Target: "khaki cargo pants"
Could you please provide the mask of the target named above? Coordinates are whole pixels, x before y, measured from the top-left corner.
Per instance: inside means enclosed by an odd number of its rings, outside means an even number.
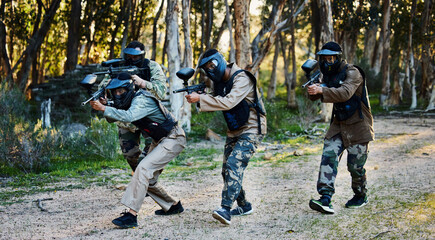
[[[157,182],[159,176],[162,172],[165,166],[183,150],[186,144],[186,139],[185,134],[182,128],[176,125],[166,138],[161,139],[158,143],[154,142],[151,145],[147,155],[142,159],[137,167],[133,176],[121,200],[121,203],[138,213],[147,193],[159,205],[166,211],[175,203],[179,202],[166,193],[166,192]]]

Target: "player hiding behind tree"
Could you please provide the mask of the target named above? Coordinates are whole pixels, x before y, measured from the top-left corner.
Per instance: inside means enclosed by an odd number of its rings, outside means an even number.
[[[322,85],[318,84],[314,84],[307,87],[307,91],[311,100],[319,99],[325,103],[333,103],[333,112],[332,121],[325,137],[323,151],[317,185],[317,190],[321,197],[317,200],[312,199],[309,203],[310,208],[317,211],[328,214],[333,214],[334,210],[331,203],[331,198],[335,192],[334,184],[337,173],[337,167],[344,150],[348,151],[347,166],[352,178],[352,188],[355,196],[347,202],[345,206],[349,208],[358,208],[363,206],[368,203],[367,190],[366,171],[364,168],[367,158],[368,152],[368,142],[374,140],[373,121],[363,72],[359,67],[346,63],[346,61],[341,59],[342,50],[339,44],[332,42],[327,42],[318,53],[320,70],[322,74],[320,78]]]
[[[170,112],[150,93],[143,89],[135,91],[132,77],[127,73],[121,73],[118,77],[112,80],[106,88],[111,91],[114,103],[113,107],[104,105],[99,101],[91,101],[91,105],[93,109],[103,112],[105,117],[109,120],[114,120],[126,123],[131,123],[138,128],[141,133],[152,138],[152,142],[147,155],[139,159],[139,163],[129,184],[122,198],[121,203],[128,207],[130,211],[122,213],[122,216],[113,220],[114,224],[122,228],[129,228],[137,226],[137,215],[147,193],[163,208],[154,212],[158,215],[166,215],[180,213],[184,211],[180,201],[167,194],[166,192],[157,182],[159,176],[162,172],[164,167],[182,151],[186,144],[186,139],[185,134],[182,128],[178,126],[177,122]]]

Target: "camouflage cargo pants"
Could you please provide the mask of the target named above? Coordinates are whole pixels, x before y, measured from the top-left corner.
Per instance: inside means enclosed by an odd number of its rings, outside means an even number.
[[[243,173],[247,166],[250,159],[255,152],[259,144],[265,136],[261,135],[248,133],[247,134],[243,134],[237,137],[229,137],[226,139],[222,169],[222,173],[224,184],[222,192],[222,197],[221,206],[231,207],[235,200],[240,207],[246,204],[245,192],[242,187]]]
[[[368,143],[364,144],[357,144],[349,146],[345,148],[340,133],[330,139],[325,139],[319,174],[317,185],[317,190],[319,194],[332,196],[335,192],[334,184],[336,177],[338,164],[345,149],[346,149],[348,153],[347,162],[347,168],[351,175],[352,179],[351,185],[355,195],[365,195],[367,191],[366,187],[367,183],[366,178],[366,171],[364,168],[367,158],[368,152]]]
[[[121,148],[123,156],[127,161],[134,172],[139,163],[139,159],[143,159],[146,155],[147,151],[149,147],[148,143],[142,151],[140,148],[140,141],[142,133],[139,129],[133,132],[126,128],[118,127],[118,135]]]

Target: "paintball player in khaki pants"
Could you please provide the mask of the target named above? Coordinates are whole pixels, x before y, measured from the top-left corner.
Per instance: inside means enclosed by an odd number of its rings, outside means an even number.
[[[177,122],[170,112],[151,94],[143,88],[135,92],[132,77],[127,73],[120,73],[117,78],[113,79],[106,88],[111,91],[114,102],[114,107],[106,106],[99,101],[91,101],[91,105],[93,109],[104,112],[104,116],[108,119],[134,124],[142,133],[145,133],[153,139],[148,153],[144,158],[140,160],[135,172],[122,198],[121,203],[128,207],[129,211],[123,212],[121,217],[115,219],[111,222],[122,228],[129,228],[137,226],[137,215],[147,193],[152,189],[151,197],[161,206],[160,215],[179,213],[184,210],[180,201],[173,198],[156,182],[164,167],[182,151],[186,144],[186,139],[185,134],[182,128],[178,126]]]
[[[221,208],[213,212],[212,216],[223,224],[231,224],[231,216],[238,216],[251,214],[253,210],[251,203],[247,201],[244,190],[242,187],[243,175],[250,159],[256,151],[258,145],[263,139],[266,132],[266,118],[263,104],[260,98],[258,98],[258,91],[255,77],[247,71],[242,70],[234,63],[228,65],[221,53],[214,49],[210,49],[205,52],[198,65],[213,82],[214,95],[206,94],[199,94],[194,92],[186,96],[187,102],[192,103],[199,102],[201,111],[223,111],[225,119],[227,123],[228,129],[224,152],[224,158],[222,168],[222,175],[224,182],[222,193]],[[231,209],[233,202],[237,201],[238,207],[232,210]]]

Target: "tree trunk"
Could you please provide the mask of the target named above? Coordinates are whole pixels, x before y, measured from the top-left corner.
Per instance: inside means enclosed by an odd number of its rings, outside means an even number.
[[[390,19],[391,11],[390,0],[384,0],[383,5],[383,11],[382,34],[383,38],[382,47],[382,61],[381,65],[382,77],[382,87],[380,99],[380,105],[384,107],[389,106],[388,99],[390,96],[390,65],[389,61],[390,45]]]
[[[190,20],[190,16],[191,0],[182,0],[182,21],[183,25],[184,43],[184,56],[182,66],[185,67],[192,67],[193,65],[193,53],[191,44],[190,39],[190,26],[191,28]]]
[[[157,45],[157,23],[159,19],[163,9],[164,3],[166,1],[162,0],[162,2],[160,6],[156,15],[153,20],[153,29],[152,46],[152,54],[151,59],[154,60],[156,59]]]
[[[317,0],[318,11],[321,24],[320,28],[319,39],[315,41],[318,45],[316,47],[316,51],[321,48],[324,44],[330,41],[334,41],[332,14],[331,5],[329,0]],[[329,103],[321,103],[321,117],[324,122],[330,122],[332,114],[332,108],[333,104]]]
[[[234,7],[235,29],[235,42],[236,60],[236,64],[243,69],[247,67],[251,62],[251,55],[249,46],[250,44],[250,39],[249,35],[250,31],[250,23],[249,10],[250,0],[234,0]]]
[[[420,90],[421,97],[426,98],[424,99],[429,99],[430,95],[432,91],[430,90],[433,85],[434,77],[434,67],[433,58],[434,60],[433,52],[433,48],[431,48],[431,44],[433,44],[433,31],[430,27],[433,20],[432,18],[433,14],[433,0],[425,0],[425,6],[424,10],[422,14],[422,26],[421,24],[423,38],[422,45],[421,65],[422,67],[422,80]]]
[[[70,18],[68,22],[68,34],[67,51],[66,55],[67,59],[64,66],[64,72],[68,72],[75,69],[78,61],[78,50],[80,39],[80,26],[81,4],[81,0],[71,0],[71,11]]]
[[[6,28],[4,23],[2,19],[3,19],[4,11],[4,2],[3,0],[0,9],[0,15],[1,13],[0,22],[0,74],[0,83],[11,71],[11,67],[9,57],[6,48]]]
[[[291,43],[289,47],[289,51],[291,56],[292,66],[292,71],[291,78],[287,79],[290,81],[288,85],[287,102],[287,107],[294,109],[297,108],[296,97],[296,90],[295,92],[296,86],[297,73],[296,64],[296,54],[295,47],[296,49],[295,31],[295,27],[296,17],[294,11],[295,13],[295,7],[293,3],[293,1],[291,1],[291,16],[292,16],[290,25],[290,29]]]
[[[122,40],[121,47],[121,49],[124,49],[126,47],[128,39],[129,27],[129,19],[132,6],[132,0],[126,0],[126,11],[124,17],[124,28]],[[122,59],[124,57],[123,52],[121,55]]]
[[[225,0],[226,14],[226,21],[228,26],[230,46],[229,62],[231,63],[235,62],[235,54],[234,39],[232,31],[232,27],[231,14],[230,9],[228,4],[228,0]]]
[[[411,15],[409,24],[408,39],[408,45],[405,58],[405,81],[410,88],[411,90],[411,103],[410,108],[411,110],[416,108],[417,104],[417,100],[415,82],[415,74],[414,57],[412,45],[413,37],[412,39],[413,27],[413,20],[415,16],[416,2],[416,0],[412,0]]]
[[[376,55],[376,45],[377,39],[378,25],[376,20],[378,19],[379,5],[379,0],[371,0],[369,1],[370,5],[370,9],[369,14],[370,20],[367,27],[365,32],[364,43],[364,57],[368,62],[369,63],[371,68],[375,67],[374,66],[374,59]]]
[[[219,43],[222,36],[226,28],[227,28],[226,19],[224,18],[222,22],[216,35],[213,36],[213,42],[211,46],[211,48],[215,49],[218,48]]]
[[[205,31],[204,42],[207,50],[211,48],[211,37],[213,22],[213,7],[214,1],[212,0],[207,0],[206,8],[208,11],[206,15],[206,20]]]
[[[275,49],[273,61],[272,71],[268,88],[267,95],[267,100],[271,100],[271,99],[275,98],[276,86],[277,85],[276,78],[277,66],[277,62],[279,54],[279,38],[276,38],[275,43]]]
[[[176,76],[176,72],[180,69],[181,62],[178,50],[179,43],[178,26],[178,14],[179,8],[177,0],[168,0],[167,5],[166,21],[167,29],[167,50],[166,50],[168,57],[168,66],[170,82],[170,92],[183,87],[183,81]],[[190,104],[184,99],[184,94],[171,94],[170,97],[171,107],[171,111],[174,115],[180,124],[186,131],[186,132],[190,132],[190,117],[185,114],[191,111],[187,111],[182,107]]]
[[[282,10],[284,6],[286,0],[282,0],[278,2],[278,3],[276,11],[273,16],[273,18],[271,15],[271,24],[268,30],[270,32],[266,38],[267,39],[261,40],[262,43],[257,53],[255,58],[252,59],[253,63],[252,64],[245,67],[253,73],[256,73],[259,69],[259,67],[264,59],[266,57],[274,43],[278,33],[280,32],[283,27],[285,27],[291,17],[291,16],[287,19],[281,22],[278,22],[281,16]]]
[[[50,27],[61,1],[62,0],[55,0],[51,2],[50,6],[45,13],[43,21],[40,27],[32,37],[29,42],[29,44],[26,49],[23,53],[23,59],[20,71],[18,75],[18,82],[21,90],[24,92],[26,91],[29,84],[28,80],[30,69],[32,63],[34,58],[36,57],[37,51],[40,47],[42,43],[50,28]]]
[[[193,67],[193,55],[192,48],[190,40],[190,26],[191,28],[190,20],[190,16],[191,0],[182,0],[182,18],[184,38],[184,55],[182,67]],[[183,103],[181,111],[182,111],[181,115],[183,116],[184,128],[186,132],[191,132],[191,126],[190,122],[191,116],[191,105],[186,101],[184,97],[185,93],[179,93],[183,98]]]

